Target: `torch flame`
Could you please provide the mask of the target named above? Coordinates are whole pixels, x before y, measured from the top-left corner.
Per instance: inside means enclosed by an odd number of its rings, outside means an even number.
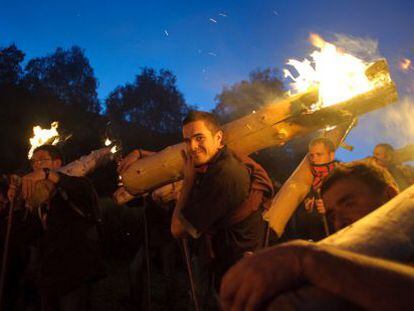
[[[365,73],[368,64],[362,60],[339,49],[334,45],[326,41],[320,36],[316,34],[311,34],[309,40],[313,46],[317,48],[310,56],[310,60],[306,59],[300,61],[293,59],[288,60],[287,65],[294,67],[298,74],[295,78],[289,70],[285,69],[284,72],[285,77],[289,77],[294,81],[291,85],[295,93],[303,92],[307,91],[310,87],[318,86],[319,90],[319,103],[310,109],[317,109],[335,104],[339,102],[347,100],[359,94],[364,93],[376,87],[378,82],[369,80]]]
[[[114,145],[110,150],[111,153],[114,154],[120,150],[117,145]],[[111,145],[112,144],[114,143],[108,138],[107,137],[104,143],[105,146],[107,147]]]
[[[59,123],[55,121],[51,123],[51,125],[50,129],[43,129],[39,126],[34,126],[33,128],[33,132],[34,136],[33,137],[29,139],[31,147],[28,153],[28,157],[29,159],[33,156],[33,151],[38,147],[47,143],[54,145],[58,143],[60,140],[59,134],[57,130]]]

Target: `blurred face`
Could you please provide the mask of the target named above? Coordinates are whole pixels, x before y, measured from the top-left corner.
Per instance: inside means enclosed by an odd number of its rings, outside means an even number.
[[[196,166],[202,165],[208,163],[217,153],[222,146],[222,131],[218,131],[217,133],[213,134],[207,127],[203,121],[196,121],[184,125],[183,130],[183,137],[186,144],[187,150],[192,156]]]
[[[325,164],[333,161],[335,157],[335,153],[334,152],[330,152],[328,148],[322,143],[317,143],[315,144],[309,148],[309,159],[312,164],[317,165]]]
[[[32,166],[32,169],[35,170],[43,168],[56,169],[60,168],[62,164],[61,160],[59,159],[53,160],[48,152],[43,150],[39,150],[34,153],[30,161]]]
[[[351,224],[360,219],[385,203],[392,197],[388,191],[384,189],[384,193],[375,193],[366,183],[351,177],[349,178],[344,178],[336,182],[324,193],[322,198],[328,213],[332,215],[335,230],[339,230]]]
[[[392,156],[389,151],[382,147],[375,147],[374,152],[374,156],[375,162],[379,165],[383,167],[385,167],[390,164],[392,157]]]

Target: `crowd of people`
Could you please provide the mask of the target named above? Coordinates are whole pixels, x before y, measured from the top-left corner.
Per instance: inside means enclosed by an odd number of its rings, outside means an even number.
[[[363,308],[371,310],[407,310],[413,307],[410,296],[414,289],[414,267],[361,255],[315,242],[352,224],[383,205],[414,182],[412,167],[396,162],[392,145],[380,144],[375,147],[372,157],[349,163],[343,163],[335,160],[335,146],[328,138],[315,138],[310,142],[308,156],[313,178],[310,192],[295,214],[292,238],[303,239],[268,247],[269,227],[262,217],[264,211],[272,208],[271,203],[275,194],[272,181],[263,167],[247,156],[237,154],[226,146],[224,132],[212,113],[192,110],[184,120],[182,131],[186,149],[181,151],[184,165],[182,182],[172,184],[152,192],[153,204],[165,207],[164,219],[171,230],[163,234],[184,241],[190,240],[190,255],[186,251],[189,277],[196,280],[192,296],[196,309],[253,310],[264,308],[280,294],[306,284],[311,284],[343,302],[346,308]],[[1,248],[12,264],[5,274],[2,307],[17,310],[15,295],[21,288],[15,280],[29,267],[37,274],[35,286],[42,310],[88,310],[90,290],[94,283],[106,275],[99,249],[99,231],[101,220],[96,192],[87,178],[69,176],[58,172],[63,163],[63,157],[56,146],[42,145],[35,150],[31,159],[32,171],[18,180],[2,185],[3,189],[0,199],[2,220],[7,221],[11,216],[7,207],[13,208],[15,225],[8,236],[6,225],[2,225],[2,240],[9,239],[10,245]],[[130,153],[119,163],[118,172],[123,173],[133,162],[154,153],[138,149]],[[39,181],[46,181],[48,199],[40,204],[32,204]],[[16,262],[20,255],[30,247],[29,262]],[[165,247],[171,249],[170,241]]]

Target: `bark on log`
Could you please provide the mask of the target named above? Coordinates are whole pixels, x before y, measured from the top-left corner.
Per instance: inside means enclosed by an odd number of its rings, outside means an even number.
[[[249,154],[255,151],[271,146],[279,146],[298,136],[304,135],[327,126],[338,124],[349,121],[355,117],[393,102],[398,98],[395,86],[389,78],[387,65],[386,61],[382,60],[375,63],[367,69],[366,73],[371,79],[384,74],[388,77],[382,85],[371,91],[341,103],[312,112],[309,111],[310,105],[317,101],[317,91],[313,90],[306,93],[283,99],[271,104],[256,112],[225,125],[224,129],[227,145],[232,149],[242,154]],[[184,143],[168,147],[155,155],[140,160],[131,165],[129,169],[122,174],[122,178],[125,189],[134,195],[139,195],[181,178],[183,164],[180,152],[184,147]]]
[[[273,200],[270,208],[266,214],[264,214],[264,219],[269,222],[270,227],[276,232],[279,237],[283,234],[285,228],[290,218],[309,192],[313,181],[313,177],[307,153],[301,162],[289,178],[283,185]],[[336,149],[342,143],[354,125],[357,120],[353,120],[349,123],[346,123],[338,126],[334,129],[324,135],[324,136],[332,141]]]
[[[323,240],[317,243],[333,246],[342,249],[369,256],[382,258],[403,263],[411,263],[414,256],[414,186],[411,186],[400,194],[378,209],[351,225]],[[332,301],[332,295],[320,289],[313,286],[304,286],[298,290],[289,292],[276,298],[269,306],[268,310],[279,310],[284,308],[291,309],[294,307],[301,310],[311,304],[314,307],[306,310],[327,310],[322,308],[327,305],[327,301]]]

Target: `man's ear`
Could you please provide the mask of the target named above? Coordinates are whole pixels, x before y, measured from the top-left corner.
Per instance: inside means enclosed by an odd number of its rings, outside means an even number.
[[[333,151],[331,152],[330,153],[330,162],[334,161],[335,157],[335,152]]]
[[[224,145],[223,136],[223,132],[224,131],[220,130],[219,131],[218,130],[216,134],[215,134],[220,143],[220,146],[223,146]]]

